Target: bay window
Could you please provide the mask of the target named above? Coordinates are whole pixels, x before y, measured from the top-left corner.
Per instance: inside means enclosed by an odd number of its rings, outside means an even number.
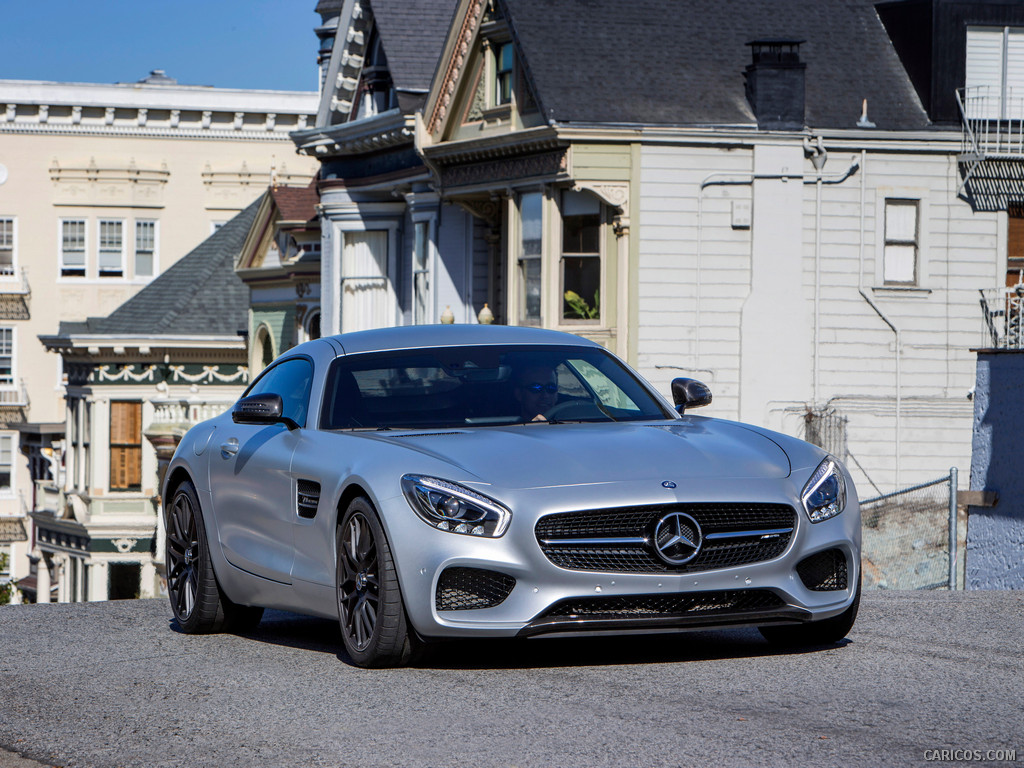
[[[562,193],[562,238],[561,271],[563,307],[562,320],[598,320],[600,315],[601,247],[601,203],[589,193],[565,190]]]

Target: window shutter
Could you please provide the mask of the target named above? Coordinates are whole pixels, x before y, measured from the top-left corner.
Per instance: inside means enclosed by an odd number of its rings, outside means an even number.
[[[985,97],[984,109],[971,117],[994,119],[1000,118],[1003,80],[1003,28],[985,27],[968,27],[967,34],[966,67],[966,85],[968,89],[975,88],[981,89],[977,95]]]
[[[1007,106],[1009,110],[1007,117],[1019,119],[1021,115],[1020,108],[1024,95],[1024,28],[1012,28],[1008,30],[1006,65]]]
[[[124,490],[141,487],[141,402],[113,401],[111,405],[110,430],[110,489]]]

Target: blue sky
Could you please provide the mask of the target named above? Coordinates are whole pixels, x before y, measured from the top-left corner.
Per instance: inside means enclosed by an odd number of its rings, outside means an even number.
[[[317,0],[0,0],[0,79],[17,79],[107,83],[134,82],[158,67],[183,84],[283,90],[316,90],[317,39],[313,31],[321,18],[314,12]]]

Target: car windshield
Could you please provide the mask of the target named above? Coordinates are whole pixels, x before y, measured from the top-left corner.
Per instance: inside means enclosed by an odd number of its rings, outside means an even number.
[[[628,421],[672,418],[648,389],[615,358],[602,349],[574,346],[448,347],[361,354],[337,358],[329,372],[320,426],[325,429],[367,429],[464,427],[543,423]]]

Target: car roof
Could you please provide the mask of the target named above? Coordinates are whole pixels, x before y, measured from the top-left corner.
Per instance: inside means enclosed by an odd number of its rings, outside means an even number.
[[[493,345],[567,345],[604,348],[597,343],[572,334],[542,329],[508,326],[465,324],[419,325],[369,330],[337,335],[324,339],[335,343],[347,354],[431,347]]]

